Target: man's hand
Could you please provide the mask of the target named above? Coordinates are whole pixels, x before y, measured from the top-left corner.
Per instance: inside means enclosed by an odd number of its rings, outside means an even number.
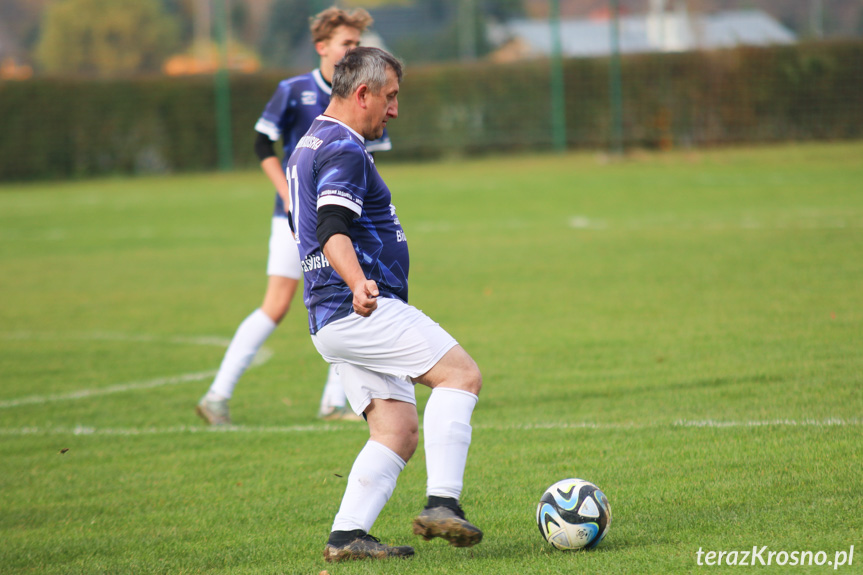
[[[353,297],[353,308],[356,313],[363,317],[368,317],[377,307],[377,299],[379,292],[375,280],[366,279],[365,281],[359,283],[352,289]]]

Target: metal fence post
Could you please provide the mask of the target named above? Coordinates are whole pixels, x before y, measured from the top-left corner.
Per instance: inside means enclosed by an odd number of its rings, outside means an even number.
[[[552,139],[554,149],[559,152],[565,151],[567,146],[566,135],[566,116],[564,92],[564,79],[562,59],[562,45],[559,0],[552,0],[550,14],[551,42],[550,91],[552,115]]]
[[[214,18],[216,33],[216,39],[219,46],[219,65],[215,78],[215,96],[217,129],[218,163],[220,170],[227,171],[232,170],[232,138],[230,100],[230,81],[227,67],[228,53],[227,14],[227,0],[215,0]]]

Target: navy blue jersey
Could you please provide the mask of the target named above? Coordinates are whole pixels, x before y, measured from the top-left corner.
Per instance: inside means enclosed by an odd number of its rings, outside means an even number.
[[[320,116],[312,124],[307,134],[301,138],[288,162],[287,173],[291,194],[291,212],[297,236],[304,275],[304,302],[309,311],[310,332],[314,334],[329,322],[345,317],[352,312],[353,293],[325,258],[316,236],[317,210],[321,207],[331,205],[346,207],[356,214],[349,231],[357,257],[366,277],[377,283],[381,296],[408,300],[409,253],[406,238],[391,201],[390,191],[380,176],[361,136],[344,124],[332,118]]]
[[[254,127],[256,131],[266,135],[274,142],[282,139],[284,154],[281,167],[286,168],[288,159],[300,138],[304,135],[315,118],[324,112],[330,102],[331,88],[324,79],[318,68],[309,73],[281,81]],[[366,144],[367,149],[372,152],[391,150],[391,143],[385,131],[381,138]],[[278,217],[287,217],[281,196],[276,194],[274,215]]]

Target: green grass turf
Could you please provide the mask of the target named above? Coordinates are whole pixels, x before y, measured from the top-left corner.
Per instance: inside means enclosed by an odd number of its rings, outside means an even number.
[[[478,361],[486,381],[476,412],[463,503],[487,538],[472,550],[415,540],[409,522],[423,503],[425,472],[421,446],[372,531],[386,542],[417,546],[413,560],[326,565],[320,554],[354,457],[367,437],[362,424],[323,424],[314,417],[326,369],[310,342],[301,301],[265,345],[273,356],[244,376],[231,403],[237,428],[215,432],[202,427],[192,412],[238,323],[259,304],[264,292],[271,191],[259,172],[0,186],[0,573],[212,573],[387,574],[826,572],[833,567],[698,567],[697,550],[825,551],[829,559],[855,545],[854,564],[837,570],[858,573],[863,562],[863,440],[863,159],[862,143],[634,155],[620,162],[589,154],[510,157],[461,162],[379,166],[391,189],[412,250],[411,300],[450,331]],[[533,521],[537,500],[547,485],[571,476],[596,482],[609,497],[615,518],[607,538],[593,553],[557,553],[542,540]],[[417,398],[421,409],[429,394],[421,387]]]

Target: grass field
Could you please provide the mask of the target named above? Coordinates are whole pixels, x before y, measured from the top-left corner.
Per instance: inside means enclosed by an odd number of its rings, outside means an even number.
[[[215,431],[203,427],[193,413],[236,326],[263,298],[271,190],[257,172],[2,186],[0,198],[0,572],[6,574],[145,573],[382,574],[641,574],[719,572],[827,573],[837,565],[780,566],[781,553],[766,567],[698,566],[698,551],[751,551],[754,546],[776,552],[812,551],[831,564],[854,545],[858,554],[836,572],[863,573],[863,143],[637,155],[613,163],[597,155],[533,156],[411,165],[381,165],[412,249],[411,301],[445,326],[479,362],[486,382],[477,408],[463,500],[469,517],[487,532],[483,544],[467,550],[415,539],[409,523],[424,501],[425,470],[421,446],[372,532],[388,543],[416,545],[412,560],[326,565],[320,555],[353,459],[368,436],[362,424],[323,424],[314,418],[326,369],[310,342],[300,300],[238,387],[231,406],[237,427]],[[540,538],[534,519],[537,500],[548,485],[569,476],[592,480],[608,494],[615,517],[608,536],[595,552],[567,554],[553,550]],[[420,409],[429,394],[418,388]]]

